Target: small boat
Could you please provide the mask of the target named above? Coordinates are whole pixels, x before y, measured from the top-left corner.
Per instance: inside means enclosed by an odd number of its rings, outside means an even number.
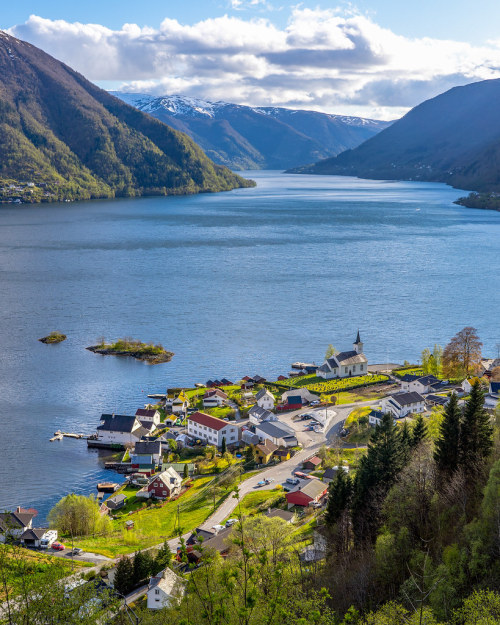
[[[97,490],[103,492],[114,492],[118,489],[120,485],[117,483],[107,482],[97,483]]]

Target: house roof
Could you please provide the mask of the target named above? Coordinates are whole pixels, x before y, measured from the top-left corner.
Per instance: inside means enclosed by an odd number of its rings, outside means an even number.
[[[189,416],[188,421],[202,425],[214,430],[218,431],[222,429],[228,425],[227,422],[207,414],[200,412],[196,412]]]
[[[362,363],[367,363],[367,358],[363,353],[359,354],[353,350],[342,352],[335,355],[329,360],[336,360],[338,364],[344,365],[348,365]]]
[[[313,456],[304,461],[304,463],[308,462],[314,464],[312,465],[318,466],[320,465],[322,461],[319,457],[315,456]]]
[[[417,381],[423,385],[427,386],[428,385],[439,383],[440,385],[440,380],[433,375],[426,375],[428,376],[419,377]]]
[[[294,434],[294,430],[285,424],[279,421],[269,422],[266,421],[259,424],[255,428],[264,433],[275,438],[282,438]]]
[[[234,384],[231,381],[226,378],[222,378],[221,381],[225,386],[231,386]]]
[[[266,456],[271,454],[275,452],[278,448],[278,446],[268,439],[266,439],[263,443],[256,445],[256,449],[262,452]]]
[[[179,483],[183,480],[181,477],[173,467],[169,467],[164,470],[159,474],[151,478],[150,483],[151,485],[157,480],[159,480],[169,487],[173,484]]]
[[[47,528],[34,528],[30,529],[26,529],[20,537],[21,540],[38,540],[42,539],[45,534],[48,530]]]
[[[209,539],[204,542],[204,549],[214,549],[217,551],[225,551],[229,546],[227,540],[232,532],[233,528],[229,527],[222,530],[218,532],[218,534]]]
[[[23,527],[27,527],[34,517],[36,515],[32,513],[5,512],[0,514],[0,529],[5,530],[14,529],[18,529]]]
[[[140,441],[135,443],[134,452],[135,455],[140,455],[161,454],[161,441],[156,440],[154,441]]]
[[[126,501],[127,497],[123,494],[118,494],[111,497],[106,500],[106,503],[112,502],[115,504],[119,504],[122,502]]]
[[[158,411],[154,409],[147,409],[141,408],[136,410],[136,417],[140,417],[153,418]]]
[[[330,467],[325,470],[323,476],[321,476],[325,479],[332,479],[336,476],[337,472],[337,470],[332,467]]]
[[[265,382],[266,380],[267,379],[259,375],[255,375],[253,378],[253,381],[257,383]]]
[[[102,414],[101,418],[102,424],[97,427],[97,430],[104,431],[131,432],[138,427],[139,423],[135,416],[120,415],[112,414]]]
[[[284,510],[275,508],[268,512],[267,512],[265,516],[269,518],[280,518],[285,521],[289,522],[293,519],[294,515],[294,513],[288,510]]]
[[[302,399],[303,399],[301,395],[289,395],[287,398],[287,400],[288,404],[293,405],[299,404],[302,405]]]
[[[417,392],[401,392],[403,393],[398,393],[390,396],[389,399],[394,401],[400,406],[406,406],[415,403],[423,402],[424,398]]]
[[[269,420],[273,417],[275,417],[274,413],[271,412],[255,404],[248,412],[249,416],[253,417],[261,421]]]
[[[179,593],[183,585],[182,579],[177,576],[170,568],[167,568],[156,576],[151,578],[149,583],[148,590],[156,589],[160,589],[167,595],[171,596]]]
[[[440,395],[429,394],[426,398],[426,402],[434,403],[435,404],[446,405],[449,401],[449,397],[440,396]]]
[[[322,493],[327,489],[327,485],[319,480],[314,479],[309,481],[300,489],[300,491],[313,499]]]
[[[142,428],[144,428],[147,432],[149,434],[156,429],[156,425],[152,421],[139,419]]]
[[[494,394],[500,394],[500,382],[490,382],[490,392]]]
[[[312,394],[307,388],[304,387],[296,389],[292,389],[284,392],[281,396],[283,401],[288,401],[290,396],[299,396],[307,401],[312,401],[320,398],[316,395]]]
[[[268,389],[264,388],[263,387],[256,395],[256,399],[258,400],[264,397],[264,396],[268,396],[272,398],[274,401],[274,397],[272,394]]]
[[[228,395],[224,392],[219,389],[211,389],[213,390],[209,390],[204,393],[203,399],[207,399],[211,397],[217,396],[222,398],[223,399],[227,399]]]
[[[214,537],[215,536],[215,532],[207,530],[200,528],[196,528],[192,533],[190,537],[186,541],[186,545],[192,545],[198,543],[201,538],[204,542]]]

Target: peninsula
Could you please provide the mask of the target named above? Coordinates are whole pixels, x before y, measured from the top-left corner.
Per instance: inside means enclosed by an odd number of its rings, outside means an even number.
[[[161,344],[145,343],[135,339],[127,338],[119,339],[113,343],[108,343],[103,339],[96,345],[87,347],[86,349],[95,353],[105,355],[130,356],[139,360],[145,361],[151,364],[158,364],[170,361],[175,353],[165,350]]]

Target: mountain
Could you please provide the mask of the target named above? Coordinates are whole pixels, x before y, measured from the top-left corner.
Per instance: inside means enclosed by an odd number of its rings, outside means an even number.
[[[176,129],[186,133],[203,148],[206,154],[216,162],[237,169],[284,169],[308,163],[337,154],[345,150],[356,146],[388,126],[389,122],[320,113],[311,111],[269,107],[254,108],[223,102],[212,102],[178,95],[157,97],[145,94],[113,92],[118,97]]]
[[[179,194],[227,190],[251,184],[224,167],[214,164],[190,138],[130,106],[94,85],[72,69],[35,47],[0,31],[0,201],[43,201],[123,196]]]
[[[377,179],[400,179],[444,182],[458,188],[487,192],[500,190],[500,115],[498,107],[500,100],[500,78],[454,88],[417,106],[402,118],[355,149],[344,152],[335,158],[323,160],[313,165],[294,169],[293,173],[335,174]]]

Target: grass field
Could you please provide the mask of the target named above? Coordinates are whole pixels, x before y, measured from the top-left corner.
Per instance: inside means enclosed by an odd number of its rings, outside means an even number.
[[[236,508],[230,516],[234,517],[235,515],[240,513],[244,516],[254,515],[276,506],[279,503],[284,501],[285,497],[284,491],[282,490],[272,489],[274,490],[257,490],[254,492],[249,493],[242,498],[239,507]]]
[[[341,393],[353,389],[380,383],[386,382],[390,379],[386,375],[372,374],[350,377],[352,378],[338,378],[326,380],[313,374],[310,375],[293,377],[278,383],[292,388],[295,387],[305,387],[313,393],[325,394],[330,393]]]

